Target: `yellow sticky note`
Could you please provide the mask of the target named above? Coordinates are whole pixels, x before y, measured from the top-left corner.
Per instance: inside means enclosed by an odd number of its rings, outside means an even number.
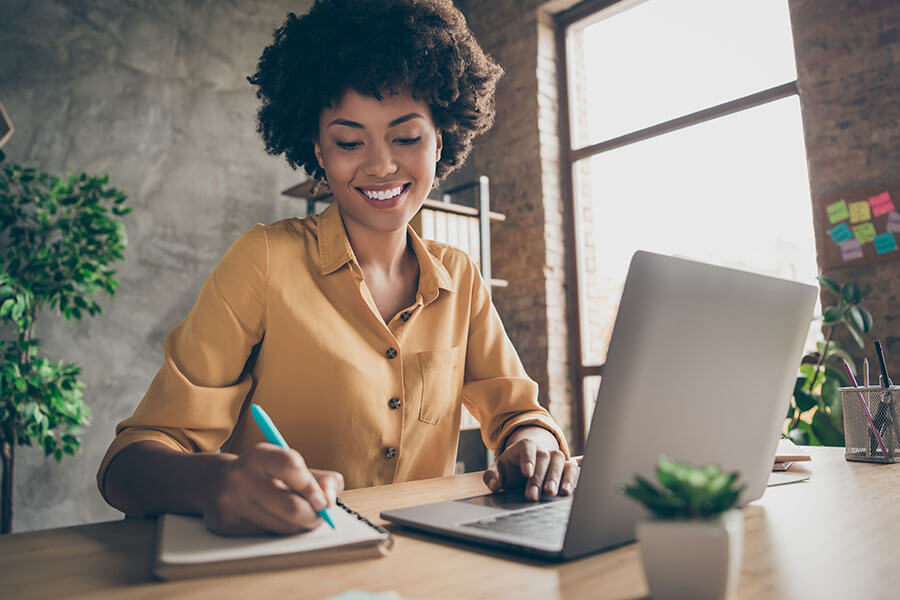
[[[828,205],[827,204],[826,211],[831,224],[847,219],[849,215],[847,203],[843,199]]]
[[[871,218],[871,211],[869,203],[866,201],[860,201],[858,202],[853,202],[849,204],[850,219],[851,223],[857,223],[870,220]]]
[[[875,238],[876,234],[874,226],[871,222],[867,222],[852,227],[854,235],[860,243],[864,244],[871,241]]]

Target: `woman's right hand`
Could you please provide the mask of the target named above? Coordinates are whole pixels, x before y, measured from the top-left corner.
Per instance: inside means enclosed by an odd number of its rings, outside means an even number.
[[[334,504],[336,497],[344,488],[343,477],[339,472],[309,469],[298,452],[266,443],[260,443],[225,463],[216,486],[208,491],[203,509],[204,522],[209,530],[225,535],[247,535],[268,532],[291,534],[313,529],[324,523],[316,512]]]

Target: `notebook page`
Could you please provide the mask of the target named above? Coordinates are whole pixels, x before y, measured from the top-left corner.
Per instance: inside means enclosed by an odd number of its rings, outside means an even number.
[[[315,530],[290,536],[225,537],[210,532],[205,526],[201,518],[166,513],[160,532],[160,545],[159,558],[162,562],[172,564],[186,564],[225,561],[315,550],[359,542],[381,540],[384,535],[337,505],[328,509],[336,528],[332,529],[324,523]]]

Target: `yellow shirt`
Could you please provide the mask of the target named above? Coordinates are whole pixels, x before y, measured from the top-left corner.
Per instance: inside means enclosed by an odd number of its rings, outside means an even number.
[[[378,312],[353,253],[336,204],[319,215],[256,226],[238,239],[205,281],[193,309],[165,340],[165,360],[133,416],[117,424],[116,435],[100,466],[97,480],[102,493],[108,462],[128,444],[151,439],[183,452],[222,451],[239,453],[264,439],[247,410],[251,400],[265,408],[291,447],[299,451],[310,467],[340,471],[348,488],[450,475],[454,470],[462,403],[479,420],[485,445],[497,452],[515,428],[531,424],[551,430],[568,456],[568,448],[559,427],[537,400],[537,385],[528,378],[492,304],[487,289],[474,263],[462,252],[439,243],[421,240],[410,227],[409,238],[421,269],[415,303],[385,323]]]

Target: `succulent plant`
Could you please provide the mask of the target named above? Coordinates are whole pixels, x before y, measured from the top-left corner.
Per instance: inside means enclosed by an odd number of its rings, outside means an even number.
[[[658,488],[639,475],[635,475],[635,483],[620,488],[623,493],[643,505],[658,518],[667,519],[702,519],[712,517],[728,510],[735,506],[739,497],[745,486],[735,487],[735,482],[739,476],[737,472],[725,473],[717,466],[709,465],[698,467],[685,463],[679,463],[660,456],[656,473],[662,487]]]

